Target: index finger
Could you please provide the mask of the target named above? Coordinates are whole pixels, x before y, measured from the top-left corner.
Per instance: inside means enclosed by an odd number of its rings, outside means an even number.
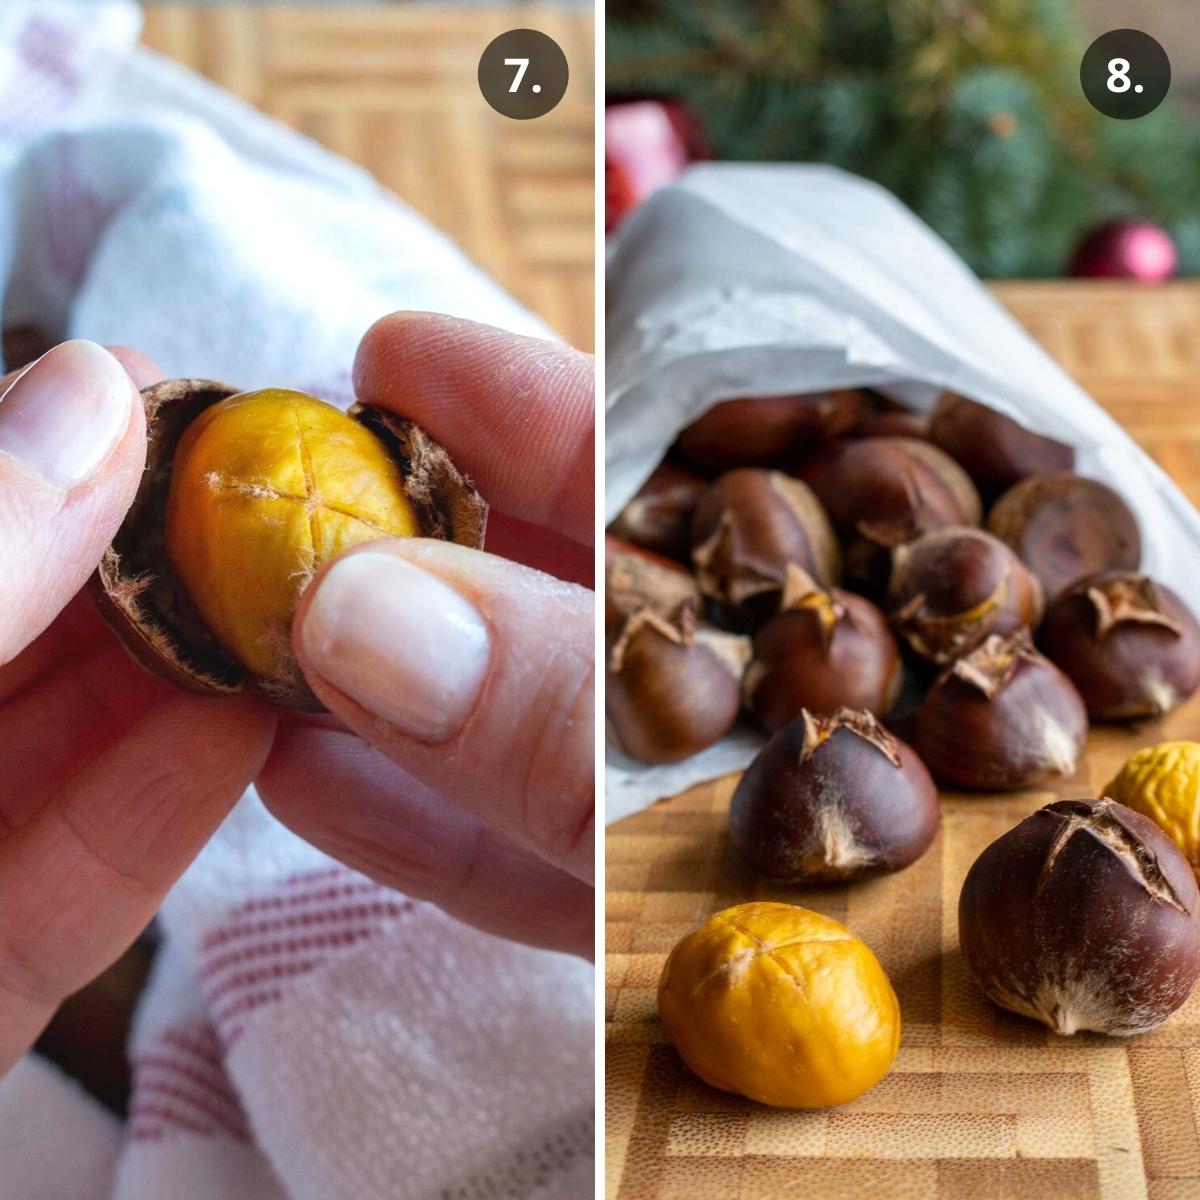
[[[593,541],[594,475],[594,359],[589,355],[549,341],[515,335],[491,326],[433,313],[394,313],[376,322],[360,342],[353,373],[358,400],[395,411],[420,425],[443,446],[494,507],[511,516],[553,529],[586,545]]]

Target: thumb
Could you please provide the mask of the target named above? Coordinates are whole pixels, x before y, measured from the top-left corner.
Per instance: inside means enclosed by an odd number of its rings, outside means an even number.
[[[315,693],[343,721],[433,791],[548,861],[585,880],[593,875],[594,763],[593,685],[594,665],[594,593],[517,563],[448,543],[417,538],[368,543],[336,559],[304,594],[293,630],[298,658]]]
[[[135,494],[145,460],[144,416],[133,382],[122,364],[108,351],[87,340],[62,342],[18,375],[0,398],[0,607],[0,666],[12,659],[48,625],[86,581],[121,522]]]

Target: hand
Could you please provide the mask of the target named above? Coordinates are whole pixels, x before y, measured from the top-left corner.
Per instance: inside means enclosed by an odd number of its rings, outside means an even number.
[[[0,380],[0,385],[0,617],[0,1074],[33,1043],[60,1001],[116,960],[153,916],[163,895],[196,854],[267,758],[275,716],[261,703],[187,696],[145,674],[126,655],[80,591],[118,528],[138,486],[146,454],[144,415],[135,389],[160,377],[152,363],[130,350],[107,351],[90,342],[71,341],[54,348],[23,373]]]
[[[350,550],[318,575],[302,598],[293,626],[293,644],[309,684],[344,727],[286,719],[257,787],[269,808],[298,833],[360,871],[489,931],[536,944],[590,955],[593,943],[594,739],[594,594],[579,582],[590,580],[593,559],[594,367],[589,355],[469,322],[427,314],[396,314],[375,324],[359,347],[354,380],[359,400],[400,412],[429,431],[492,504],[487,553],[424,538],[378,541]]]

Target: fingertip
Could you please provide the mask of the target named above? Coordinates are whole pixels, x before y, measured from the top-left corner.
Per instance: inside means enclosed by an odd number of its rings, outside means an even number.
[[[105,347],[122,365],[139,391],[163,379],[163,373],[155,362],[140,351],[128,346],[116,345]]]

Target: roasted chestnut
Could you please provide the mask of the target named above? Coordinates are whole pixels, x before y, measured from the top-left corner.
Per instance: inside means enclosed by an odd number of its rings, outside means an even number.
[[[755,870],[770,878],[790,882],[823,883],[870,876],[903,868],[926,851],[937,831],[939,808],[936,789],[924,765],[911,748],[889,733],[869,712],[844,708],[825,716],[804,710],[797,719],[782,727],[759,753],[738,783],[729,813],[733,844]]]
[[[828,713],[842,707],[867,710],[884,718],[894,704],[904,677],[898,649],[881,612],[869,601],[850,592],[823,589],[810,575],[794,565],[789,567],[779,612],[761,627],[754,637],[752,659],[744,679],[745,704],[765,728],[773,732],[797,717],[802,709]]]
[[[720,476],[701,498],[694,515],[692,531],[692,559],[701,590],[707,596],[748,618],[763,619],[777,608],[788,564],[798,564],[822,584],[833,585],[840,576],[840,558],[836,539],[823,508],[807,485],[780,472],[740,468]]]
[[[862,393],[855,389],[805,395],[741,398],[716,404],[678,435],[677,448],[687,459],[707,470],[722,471],[738,467],[767,467],[783,465],[798,458],[813,445],[845,432],[857,421],[862,408]]]
[[[668,618],[677,616],[682,606],[689,605],[694,613],[700,611],[703,600],[694,576],[678,563],[606,534],[605,541],[605,610],[606,628],[614,637],[622,623],[640,609],[649,608]]]
[[[1153,1029],[1185,1002],[1200,972],[1200,895],[1191,868],[1178,849],[1154,822],[1110,799],[1061,800],[1040,809],[987,847],[968,871],[959,902],[959,940],[964,959],[981,990],[999,1006],[1043,1023],[1066,1036],[1083,1029],[1127,1037]]]
[[[1136,519],[1117,492],[1097,481],[1066,472],[1033,475],[1007,490],[988,513],[987,529],[1011,547],[1041,582],[1047,602],[1076,580],[1103,570],[1137,570],[1141,559],[1141,536]]]
[[[1181,599],[1168,588],[1135,571],[1111,571],[1088,577],[1073,584],[1049,606],[1039,638],[1043,651],[1075,682],[1094,720],[1121,721],[1164,714],[1192,695],[1200,684],[1200,626]]]
[[[991,634],[982,644],[953,663],[932,686],[918,711],[914,746],[932,772],[944,783],[971,790],[1004,791],[1030,786],[1050,774],[1072,775],[1086,740],[1088,726],[1085,705],[1069,678],[1035,650],[1027,629],[1008,635]]]
[[[986,406],[951,392],[944,392],[937,402],[929,426],[929,438],[964,468],[985,499],[993,498],[1023,478],[1040,473],[1073,470],[1075,460],[1073,447],[1029,430],[1010,418]]]
[[[847,438],[860,439],[875,437],[899,437],[913,439],[929,440],[929,418],[924,415],[908,411],[893,410],[865,415],[847,434]]]
[[[633,544],[672,558],[686,560],[690,552],[690,527],[695,507],[710,481],[700,474],[673,462],[664,462],[659,464],[635,495],[614,519],[609,528],[613,534]]]
[[[888,604],[897,631],[918,655],[941,666],[980,643],[987,635],[1036,627],[1042,612],[1041,586],[1007,546],[982,530],[966,527],[951,527],[935,530],[894,548]]]
[[[733,726],[740,708],[742,675],[749,657],[749,640],[697,623],[688,605],[672,620],[646,608],[630,616],[609,652],[606,675],[606,715],[609,740],[627,755],[646,763],[670,763],[694,754],[721,738]]]
[[[847,442],[828,465],[813,476],[813,486],[844,543],[846,578],[875,591],[886,583],[892,548],[927,531],[953,525],[979,525],[981,514],[980,500],[965,472],[937,447],[918,439],[890,437]]]
[[[247,392],[207,379],[170,379],[148,386],[141,394],[147,429],[147,463],[135,498],[89,584],[98,609],[136,661],[152,673],[188,689],[212,695],[259,694],[277,704],[303,711],[324,711],[301,672],[292,649],[291,625],[300,594],[320,569],[349,547],[386,536],[435,537],[477,549],[483,545],[488,507],[439,446],[414,424],[386,410],[356,404],[347,412],[308,394],[274,387]]]

